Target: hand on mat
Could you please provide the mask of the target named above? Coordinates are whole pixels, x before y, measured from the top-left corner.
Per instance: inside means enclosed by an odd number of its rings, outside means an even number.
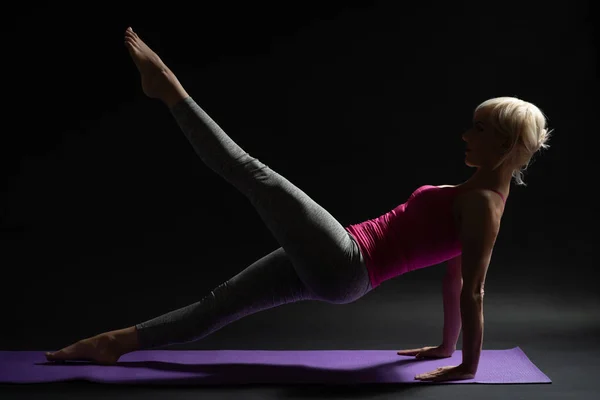
[[[458,366],[448,366],[442,367],[432,371],[422,374],[416,375],[414,380],[431,381],[448,381],[474,379],[475,373],[469,372],[462,364]]]
[[[416,356],[416,359],[431,358],[447,358],[451,357],[454,352],[454,350],[446,348],[442,346],[430,346],[416,349],[398,351],[398,355],[412,356]]]

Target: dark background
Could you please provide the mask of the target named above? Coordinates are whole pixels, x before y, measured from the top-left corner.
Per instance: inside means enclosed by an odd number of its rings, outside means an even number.
[[[20,5],[6,12],[2,29],[3,123],[0,146],[2,185],[0,217],[2,350],[53,350],[98,333],[128,326],[194,302],[256,260],[279,246],[245,197],[202,163],[164,105],[143,95],[138,74],[123,43],[124,31],[130,25],[175,73],[190,94],[240,146],[303,189],[346,226],[379,216],[400,204],[420,185],[459,184],[475,171],[464,164],[463,132],[469,127],[474,108],[489,97],[515,96],[536,104],[548,117],[552,135],[549,149],[538,154],[525,174],[526,188],[513,184],[487,279],[484,350],[520,347],[555,382],[551,385],[483,386],[486,395],[536,394],[544,398],[577,390],[584,397],[597,381],[580,381],[586,359],[597,359],[599,326],[595,215],[596,211],[597,77],[596,6],[584,1],[427,2],[285,2],[285,6],[247,3],[170,2],[149,6],[149,2]],[[445,268],[442,264],[393,279],[357,302],[344,306],[313,302],[298,303],[249,316],[200,341],[171,348],[210,349],[398,349],[440,344],[443,324],[441,281]],[[462,384],[446,390],[466,390]]]

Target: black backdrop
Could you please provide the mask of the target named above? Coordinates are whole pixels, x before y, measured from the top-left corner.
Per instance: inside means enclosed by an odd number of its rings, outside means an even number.
[[[448,2],[289,3],[285,6],[172,2],[149,8],[146,2],[30,5],[13,8],[3,26],[3,127],[0,142],[2,175],[1,241],[2,345],[6,349],[57,349],[83,337],[131,325],[194,301],[278,245],[245,198],[201,163],[164,105],[143,95],[138,74],[122,42],[125,29],[130,25],[163,58],[197,102],[246,150],[300,187],[346,225],[381,215],[401,203],[421,184],[458,184],[475,171],[464,164],[462,133],[470,124],[473,108],[490,97],[517,96],[538,105],[548,117],[553,133],[550,149],[538,155],[525,175],[526,188],[513,185],[486,284],[486,297],[493,303],[508,305],[516,292],[556,306],[567,299],[599,299],[595,274],[595,168],[597,71],[592,10],[585,2]],[[442,264],[390,280],[361,301],[344,307],[322,304],[297,304],[255,315],[194,345],[214,348],[317,347],[399,348],[436,344],[441,337],[440,282],[444,269]],[[412,288],[423,297],[408,307],[402,303]],[[421,337],[404,338],[403,317]],[[340,326],[351,327],[357,335],[340,334]]]

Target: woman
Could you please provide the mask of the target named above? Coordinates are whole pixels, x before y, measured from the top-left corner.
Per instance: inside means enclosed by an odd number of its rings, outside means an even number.
[[[281,246],[216,288],[198,302],[134,326],[84,339],[59,351],[45,354],[49,361],[89,360],[104,364],[113,364],[124,354],[137,350],[197,340],[244,316],[284,304],[306,300],[317,300],[338,304],[353,302],[389,279],[415,269],[422,268],[448,260],[464,283],[461,298],[464,335],[472,350],[463,349],[465,359],[461,365],[420,378],[464,378],[474,374],[478,362],[481,339],[481,304],[485,275],[513,176],[522,185],[521,173],[538,149],[547,147],[548,132],[544,115],[535,105],[513,98],[496,98],[483,103],[475,111],[473,127],[462,136],[467,144],[466,163],[478,169],[469,180],[456,186],[422,186],[411,195],[407,202],[378,218],[345,227],[292,183],[240,148],[191,98],[170,69],[129,27],[125,33],[125,44],[140,74],[144,93],[151,98],[160,99],[167,106],[198,155],[209,167],[241,191],[251,202]],[[397,353],[422,357],[449,357],[455,349],[455,342],[438,347],[409,350]]]

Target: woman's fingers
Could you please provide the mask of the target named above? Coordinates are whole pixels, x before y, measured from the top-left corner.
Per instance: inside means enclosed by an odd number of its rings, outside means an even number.
[[[410,349],[408,350],[404,350],[398,351],[397,355],[414,356],[416,355],[423,350],[419,349]]]

